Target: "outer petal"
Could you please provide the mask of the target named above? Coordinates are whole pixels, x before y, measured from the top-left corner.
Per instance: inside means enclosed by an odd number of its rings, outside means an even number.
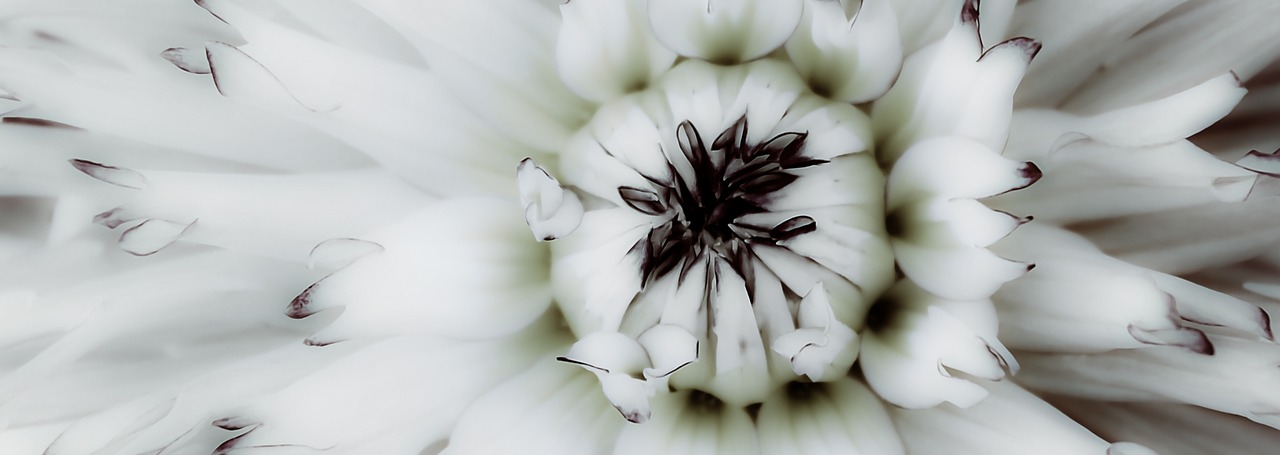
[[[1014,348],[1046,352],[1098,352],[1122,348],[1135,348],[1153,344],[1178,346],[1197,352],[1208,354],[1214,351],[1206,336],[1199,330],[1184,326],[1172,297],[1160,288],[1154,278],[1157,274],[1127,264],[1103,254],[1082,238],[1055,228],[1029,224],[1018,230],[1000,245],[1000,249],[1037,262],[1038,267],[1021,279],[1008,283],[993,296],[1001,315],[1002,339]]]
[[[1019,377],[1020,381],[1035,390],[1101,400],[1132,401],[1171,401],[1191,404],[1242,416],[1273,427],[1280,427],[1280,401],[1272,392],[1280,383],[1280,374],[1274,366],[1280,362],[1280,356],[1273,342],[1238,339],[1233,337],[1209,335],[1215,347],[1214,355],[1207,356],[1176,348],[1158,347],[1084,355],[1018,354],[1025,367]]]
[[[1199,2],[1186,2],[1123,44],[1112,48],[1103,64],[1103,70],[1065,103],[1065,109],[1077,112],[1100,112],[1141,101],[1162,97],[1227,71],[1233,71],[1247,81],[1280,55],[1280,31],[1266,25],[1269,19],[1280,12],[1280,5],[1242,0],[1231,0],[1210,5]],[[1171,64],[1179,67],[1179,72],[1167,71]]]
[[[602,102],[645,87],[657,76],[670,67],[677,55],[661,45],[653,35],[646,10],[647,3],[642,0],[579,0],[565,3],[559,7],[563,18],[556,44],[556,58],[559,73],[571,90],[587,99]]]
[[[443,454],[456,455],[487,453],[514,453],[525,452],[588,455],[608,453],[624,423],[601,394],[596,380],[589,374],[573,366],[550,362],[540,362],[528,371],[516,375],[469,406],[450,436],[449,443]]]
[[[498,383],[548,355],[552,348],[563,346],[564,340],[553,335],[551,325],[545,325],[505,339],[482,342],[455,342],[419,337],[402,337],[382,341],[333,364],[228,418],[216,421],[215,425],[236,429],[251,426],[249,431],[227,441],[214,453],[270,453],[278,447],[287,446],[344,451],[376,447],[397,452],[421,450],[436,441],[446,439],[466,407]]]
[[[1074,229],[1087,237],[1104,251],[1128,262],[1168,273],[1181,274],[1212,267],[1228,265],[1258,256],[1266,248],[1280,240],[1280,227],[1274,222],[1280,215],[1280,207],[1273,198],[1252,198],[1240,203],[1213,203],[1146,214],[1139,214],[1075,225]]]
[[[1020,454],[1029,452],[1055,454],[1102,454],[1108,450],[1108,443],[1094,435],[1052,407],[1011,382],[988,383],[989,397],[971,408],[961,409],[946,405],[930,409],[912,410],[890,409],[910,454],[978,453],[991,454]]]
[[[1015,10],[1010,27],[1010,36],[1027,36],[1036,38],[1045,44],[1041,57],[1029,68],[1027,80],[1032,81],[1020,88],[1015,98],[1019,106],[1053,106],[1069,96],[1080,84],[1087,83],[1108,56],[1108,52],[1121,45],[1134,34],[1186,0],[1158,0],[1138,2],[1117,2],[1109,0],[1079,0],[1071,2],[1061,2],[1050,0],[1022,1]]]
[[[766,2],[757,2],[745,0],[649,0],[649,15],[654,34],[667,47],[682,55],[722,63],[734,63],[756,59],[780,47],[795,31],[802,17],[803,0],[778,0]]]
[[[1081,138],[1061,145],[1054,150],[1048,160],[1039,161],[1046,176],[1035,185],[1023,191],[1006,194],[992,200],[994,206],[1019,213],[1034,213],[1038,220],[1068,223],[1187,207],[1212,202],[1238,202],[1244,200],[1255,186],[1256,173],[1220,160],[1186,141],[1179,141],[1168,145],[1139,148],[1114,147],[1093,140]]]
[[[405,2],[390,0],[360,0],[359,3],[396,29],[418,49],[448,91],[459,103],[494,127],[510,132],[513,137],[538,149],[557,150],[573,130],[587,118],[589,105],[570,92],[560,80],[555,68],[555,41],[560,19],[553,10],[533,2],[510,0],[479,2],[460,0],[421,2]]]
[[[1266,453],[1280,445],[1280,431],[1248,421],[1242,418],[1190,405],[1155,403],[1114,403],[1056,397],[1048,400],[1056,407],[1104,438],[1138,442],[1166,455],[1187,455],[1207,453]]]
[[[143,182],[135,196],[127,203],[97,215],[92,221],[114,229],[140,220],[144,223],[129,226],[121,237],[121,246],[136,254],[150,254],[178,239],[301,261],[315,244],[331,238],[359,236],[375,228],[398,220],[407,209],[425,203],[428,198],[384,172],[377,170],[360,170],[338,173],[298,175],[230,174],[155,171],[133,172]],[[76,159],[72,164],[90,176],[120,186],[120,169]],[[147,243],[136,237],[156,222],[182,227],[169,230],[167,241],[156,243],[154,235]],[[101,171],[108,168],[116,170],[106,175]]]
[[[485,338],[515,332],[539,317],[550,303],[545,266],[548,257],[544,245],[531,242],[517,206],[493,200],[461,199],[435,204],[402,221],[365,237],[385,247],[383,252],[370,254],[306,289],[289,307],[288,314],[293,317],[305,317],[327,308],[346,306],[339,319],[311,339],[312,343],[323,344],[357,337],[382,337],[399,333],[430,333],[462,338]]]

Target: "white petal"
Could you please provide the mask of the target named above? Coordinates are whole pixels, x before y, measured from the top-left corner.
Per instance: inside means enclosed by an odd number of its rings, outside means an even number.
[[[893,278],[887,271],[891,268],[892,254],[887,243],[883,238],[862,230],[843,226],[837,223],[823,223],[819,222],[815,231],[778,242],[780,246],[786,247],[796,254],[816,262],[845,278],[863,290],[866,295],[873,295],[888,287]]]
[[[857,335],[854,331],[836,319],[824,286],[820,281],[800,301],[798,311],[798,320],[801,328],[793,332],[780,336],[772,342],[772,350],[788,359],[794,372],[816,382],[834,380],[846,374],[856,358],[858,350]]]
[[[561,76],[573,91],[584,98],[602,102],[645,87],[655,78],[672,65],[677,55],[661,45],[650,31],[645,0],[610,1],[582,0],[561,4],[560,10],[564,20],[559,30],[556,49],[557,67]]]
[[[681,327],[668,324],[660,324],[654,326],[641,335],[638,341],[644,348],[649,357],[652,368],[644,372],[646,378],[652,379],[664,377],[698,359],[699,340],[688,331]]]
[[[1080,225],[1075,228],[1108,253],[1131,263],[1168,273],[1180,274],[1217,266],[1224,266],[1260,255],[1260,250],[1280,240],[1280,228],[1274,221],[1279,214],[1280,208],[1269,199],[1252,199],[1237,203],[1214,203],[1147,214],[1139,214]]]
[[[556,179],[534,163],[532,159],[527,158],[519,163],[517,170],[517,186],[519,187],[521,203],[525,209],[525,220],[533,231],[535,238],[541,241],[548,241],[569,235],[577,229],[581,222],[583,214],[583,207],[581,201],[576,194],[563,188]]]
[[[608,452],[625,421],[618,416],[601,394],[596,379],[577,368],[553,362],[539,362],[530,370],[517,374],[470,405],[449,437],[449,446],[441,453],[450,455],[533,452],[572,455],[593,455]]]
[[[953,136],[928,140],[915,145],[901,157],[890,172],[888,186],[889,200],[888,204],[890,211],[919,197],[936,196],[948,198],[981,198],[1026,187],[1036,182],[1042,175],[1038,167],[1031,163],[1014,161],[1001,157],[998,153],[978,142],[963,137]]]
[[[1270,316],[1265,310],[1245,301],[1215,290],[1174,276],[1162,274],[1154,274],[1157,285],[1174,298],[1178,313],[1185,320],[1212,326],[1229,327],[1269,339],[1274,339],[1270,323]]]
[[[1028,36],[1038,39],[1045,44],[1039,59],[1028,69],[1027,81],[1032,81],[1019,89],[1016,98],[1019,105],[1054,106],[1067,97],[1099,69],[1108,53],[1144,27],[1186,0],[1168,0],[1133,2],[1117,2],[1109,0],[1080,0],[1069,2],[1038,0],[1021,3],[1014,12],[1010,35]]]
[[[1215,348],[1212,355],[1203,355],[1173,347],[1154,347],[1130,350],[1119,350],[1096,354],[1018,354],[1025,367],[1019,375],[1020,381],[1036,390],[1093,399],[1128,401],[1171,401],[1192,404],[1245,417],[1273,427],[1280,427],[1280,402],[1271,391],[1280,384],[1280,373],[1274,368],[1280,358],[1273,343],[1209,335]]]
[[[981,403],[966,409],[943,405],[931,409],[909,410],[889,409],[910,454],[976,453],[1009,455],[1029,453],[1067,454],[1103,453],[1109,444],[1080,426],[1048,404],[1011,382],[999,382],[986,385],[991,395]]]
[[[1020,109],[1014,113],[1007,154],[1022,159],[1036,160],[1046,156],[1053,151],[1066,133],[1079,133],[1098,141],[1117,146],[1138,147],[1173,143],[1198,133],[1226,116],[1245,96],[1246,91],[1233,73],[1218,75],[1180,92],[1153,101],[1126,106],[1089,116],[1081,116],[1057,110],[1039,109]]]
[[[517,206],[495,200],[459,199],[435,204],[398,223],[365,236],[386,248],[384,252],[369,255],[309,287],[290,304],[289,315],[302,318],[327,308],[346,306],[339,318],[311,340],[323,344],[358,337],[382,337],[399,333],[431,333],[471,339],[499,336],[519,330],[538,318],[551,302],[545,267],[548,258],[544,247],[529,239]]]
[[[1162,454],[1225,453],[1265,453],[1280,444],[1280,432],[1238,417],[1190,405],[1154,403],[1114,403],[1063,398],[1050,400],[1056,407],[1109,440],[1135,441],[1156,450]]]
[[[282,82],[263,65],[239,49],[229,44],[218,42],[211,42],[206,45],[206,51],[213,80],[219,92],[228,98],[273,112],[288,112],[300,108],[319,111],[333,110],[337,107],[333,101],[325,100],[313,106],[305,105],[284,86]]]
[[[408,3],[388,0],[360,0],[359,3],[404,35],[420,52],[451,95],[462,106],[526,144],[543,149],[558,149],[576,127],[588,118],[587,103],[573,95],[560,80],[555,67],[555,41],[560,19],[555,11],[532,2],[513,0],[482,2],[459,0]]]
[[[658,40],[680,55],[718,62],[734,63],[756,59],[781,46],[795,31],[801,19],[803,8],[803,0],[779,0],[767,2],[754,2],[742,0],[649,0],[649,21]]]
[[[943,297],[960,300],[971,300],[987,298],[1007,283],[1025,274],[1033,268],[1034,264],[1005,259],[984,248],[968,246],[944,246],[914,243],[906,241],[895,241],[894,248],[899,267],[913,281],[923,288]]]
[[[1185,3],[1126,42],[1111,49],[1101,71],[1065,103],[1066,109],[1078,112],[1100,112],[1143,101],[1166,96],[1228,71],[1233,71],[1243,79],[1249,79],[1280,55],[1280,31],[1267,27],[1267,19],[1280,12],[1280,5],[1237,0],[1210,5],[1193,2]],[[1175,72],[1166,71],[1172,66],[1180,68]]]
[[[140,219],[165,220],[169,225],[161,239],[151,235],[148,246],[130,247],[140,253],[154,252],[181,235],[183,240],[302,261],[316,244],[329,239],[358,237],[377,227],[400,219],[405,211],[425,203],[428,198],[382,171],[357,170],[338,173],[317,173],[301,175],[204,173],[146,171],[146,189],[140,191],[126,204],[98,215],[93,221],[111,228]],[[130,231],[121,237],[131,245],[141,245],[142,237],[130,238],[143,232]],[[140,229],[151,230],[161,227],[157,225]],[[190,226],[185,232],[179,226]],[[376,198],[377,203],[370,203],[370,198]]]
[[[750,454],[758,452],[756,430],[750,417],[740,408],[719,403],[707,404],[695,400],[716,400],[702,392],[683,391],[654,398],[653,419],[643,425],[629,425],[622,428],[611,453],[618,455],[638,455],[658,453],[676,455],[698,455],[716,453]],[[693,394],[698,396],[691,401]],[[603,451],[596,453],[610,453]]]
[[[905,54],[909,55],[945,36],[956,20],[964,3],[959,1],[945,0],[890,0],[898,20],[900,32]]]
[[[888,0],[872,0],[859,3],[855,17],[849,19],[846,10],[853,2],[842,2],[807,0],[801,26],[786,44],[788,56],[813,89],[833,99],[855,103],[870,101],[884,94],[897,76],[903,56],[897,24],[897,18]]]
[[[1039,43],[1026,38],[1015,38],[998,44],[984,52],[976,28],[976,15],[963,13],[944,39],[908,57],[897,81],[887,94],[875,103],[872,114],[878,141],[883,145],[878,152],[881,163],[891,163],[913,144],[933,137],[958,135],[971,138],[994,150],[1002,150],[1008,136],[1013,94],[1028,65],[1040,47]]]
[[[899,406],[915,409],[935,406],[943,402],[949,402],[961,407],[973,406],[988,394],[982,387],[966,379],[953,376],[947,369],[962,371],[977,377],[993,380],[1005,377],[1004,366],[1013,363],[1011,359],[995,354],[1005,350],[994,338],[986,334],[982,327],[969,327],[967,323],[948,312],[946,307],[963,306],[969,302],[949,302],[930,295],[906,281],[902,281],[878,305],[889,305],[872,311],[887,312],[886,319],[863,333],[860,357],[861,369],[869,384],[883,399]]]
[[[712,329],[715,336],[714,354],[716,376],[709,388],[718,396],[734,404],[747,403],[763,399],[770,389],[766,349],[747,292],[745,281],[722,259],[716,259],[712,267],[714,279],[708,300],[711,306],[713,324]]]
[[[561,343],[543,327],[518,336],[483,343],[449,342],[436,339],[394,338],[374,345],[333,364],[232,416],[237,421],[258,423],[250,431],[223,444],[216,453],[271,453],[274,447],[287,446],[341,451],[377,440],[394,437],[403,438],[403,444],[418,450],[449,436],[451,429],[471,403],[505,379],[527,367],[536,360],[544,360],[550,349]],[[401,428],[416,431],[402,433]]]
[[[1037,268],[1018,280],[1008,283],[993,296],[1001,315],[1001,338],[1013,348],[1047,352],[1099,352],[1122,348],[1134,348],[1149,344],[1172,345],[1203,353],[1211,353],[1213,348],[1201,331],[1183,326],[1172,297],[1158,287],[1151,272],[1123,263],[1096,250],[1086,240],[1059,228],[1037,225],[1028,225],[1012,234],[1001,246],[1002,250],[1036,262]]]
[[[903,444],[885,407],[874,394],[858,381],[847,377],[836,381],[819,384],[794,384],[781,389],[764,402],[757,419],[763,454],[772,455],[799,453],[820,455],[831,454],[891,455],[904,453]]]
[[[1254,187],[1256,176],[1253,172],[1220,160],[1186,141],[1178,141],[1167,145],[1137,148],[1119,147],[1084,138],[1070,141],[1055,147],[1048,159],[1039,161],[1045,177],[1029,188],[994,198],[991,205],[1020,213],[1032,213],[1039,219],[1064,224],[1186,207],[1212,202],[1238,202],[1244,200]]]

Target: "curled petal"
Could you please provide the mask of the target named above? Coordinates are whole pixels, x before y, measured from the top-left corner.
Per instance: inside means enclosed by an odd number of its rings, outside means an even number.
[[[989,329],[957,316],[972,312],[971,307],[991,306],[989,301],[960,302],[944,300],[929,294],[908,281],[901,281],[872,310],[876,315],[863,335],[859,360],[862,371],[872,389],[884,399],[899,406],[914,409],[931,407],[947,401],[961,408],[971,406],[982,400],[988,393],[983,387],[969,380],[955,376],[949,371],[961,371],[977,378],[997,380],[1005,376],[1005,369],[1016,370],[1016,363]]]
[[[533,231],[534,237],[540,241],[549,241],[566,236],[575,231],[581,222],[584,210],[581,201],[575,193],[562,187],[556,179],[548,174],[546,170],[535,164],[532,159],[526,158],[519,163],[517,170],[517,183],[519,190],[521,203],[525,209],[525,220]]]

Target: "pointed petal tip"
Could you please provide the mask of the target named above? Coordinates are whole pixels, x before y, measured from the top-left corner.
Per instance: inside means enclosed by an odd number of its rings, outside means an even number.
[[[1027,162],[1019,171],[1020,176],[1028,181],[1025,185],[1024,188],[1033,184],[1043,177],[1043,172],[1034,162]]]
[[[301,293],[290,302],[285,312],[286,316],[293,319],[303,319],[318,312],[309,307],[311,300],[311,294],[318,283],[309,286]]]
[[[977,24],[979,21],[979,0],[965,0],[965,2],[961,8],[960,13],[960,21],[965,24]]]
[[[102,164],[97,162],[80,159],[69,159],[69,163],[76,169],[83,173],[100,181],[114,185],[127,188],[141,190],[147,188],[147,180],[142,174],[135,170]]]
[[[213,426],[226,430],[234,431],[243,429],[252,426],[256,425],[260,423],[246,418],[233,416],[234,417],[225,417],[212,422]]]
[[[1270,341],[1276,341],[1271,325],[1271,318],[1266,310],[1260,307],[1258,308],[1259,314],[1259,325],[1265,338]]]
[[[314,347],[323,347],[344,341],[345,340],[320,340],[313,337],[302,340],[303,344],[307,346]]]

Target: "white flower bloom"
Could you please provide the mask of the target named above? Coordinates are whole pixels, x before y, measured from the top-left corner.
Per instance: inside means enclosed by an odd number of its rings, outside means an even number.
[[[1280,108],[1280,6],[1267,1],[855,0],[196,0],[14,0],[0,8],[0,311],[0,454],[522,453],[589,454],[1265,453],[1280,442],[1280,355],[1269,316],[1280,303],[1280,136],[1273,131]]]

